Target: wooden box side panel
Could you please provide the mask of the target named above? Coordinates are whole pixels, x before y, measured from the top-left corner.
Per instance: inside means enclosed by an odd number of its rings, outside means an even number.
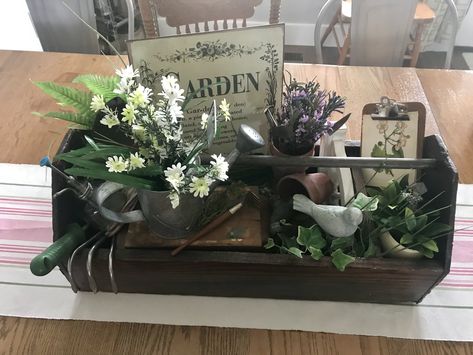
[[[439,135],[426,137],[424,141],[424,158],[433,158],[437,160],[437,167],[424,170],[422,174],[422,180],[425,184],[428,190],[425,199],[427,201],[435,197],[431,207],[437,209],[448,207],[440,212],[439,222],[447,224],[454,228],[455,224],[456,202],[458,183],[458,174],[455,166],[448,154],[447,148]],[[437,239],[440,252],[436,257],[444,262],[444,275],[448,274],[450,268],[453,243],[453,231],[446,236]]]
[[[202,253],[197,251],[185,251],[178,257],[171,257],[168,251],[143,251],[129,256],[119,255],[114,265],[114,269],[119,292],[130,292],[168,294],[214,296],[314,300],[389,303],[416,303],[443,272],[441,265],[437,261],[418,262],[402,262],[392,259],[374,259],[360,260],[342,272],[335,269],[327,258],[315,264],[310,258],[302,260],[286,255],[255,253],[217,252]],[[111,291],[106,252],[102,251],[92,267],[100,290]],[[75,279],[81,290],[89,290],[85,267],[85,252],[72,267]]]
[[[177,258],[171,258],[168,251],[134,250],[125,255],[116,256],[115,271],[120,292],[137,292],[169,294],[276,298],[391,303],[419,302],[448,271],[451,255],[451,245],[453,236],[448,236],[441,245],[444,251],[437,260],[422,260],[416,263],[386,259],[358,260],[347,268],[345,272],[340,272],[333,267],[328,259],[316,263],[310,259],[300,260],[292,256],[263,253],[245,253],[227,252],[217,257],[214,252],[204,251],[186,251]],[[424,149],[424,157],[444,158],[444,163],[439,165],[434,172],[436,176],[429,171],[424,177],[424,181],[434,195],[444,189],[443,197],[436,202],[439,207],[452,204],[452,208],[442,212],[442,221],[453,225],[456,185],[457,181],[456,172],[441,141],[438,137],[426,137]],[[53,200],[54,238],[56,239],[63,234],[68,223],[80,221],[78,211],[82,211],[83,203],[79,201],[72,202],[71,196]],[[102,249],[94,264],[94,272],[101,291],[111,291],[106,251]],[[81,290],[89,290],[85,267],[85,256],[83,252],[73,266],[73,272]],[[61,150],[66,151],[83,145],[79,135],[73,132],[65,140]],[[64,182],[53,178],[53,193],[64,187]],[[360,149],[352,146],[346,150]],[[65,272],[65,265],[61,265],[61,270]]]

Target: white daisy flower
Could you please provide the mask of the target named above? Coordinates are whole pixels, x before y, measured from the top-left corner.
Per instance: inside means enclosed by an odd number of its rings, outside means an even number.
[[[130,152],[129,165],[130,170],[132,170],[145,167],[144,163],[145,161],[145,159],[141,158],[138,153],[132,154]]]
[[[107,167],[109,172],[122,173],[120,172],[126,171],[126,170],[128,166],[128,161],[123,159],[123,157],[112,156],[114,157],[109,157],[106,163],[106,167]]]
[[[199,177],[192,176],[192,181],[189,186],[190,188],[190,192],[193,193],[194,197],[198,197],[197,196],[201,198],[205,196],[208,196],[209,192],[210,185],[213,181],[207,177],[197,178]]]
[[[105,106],[104,97],[101,95],[94,95],[92,98],[91,102],[90,107],[92,111],[97,112],[105,108]]]
[[[163,90],[159,95],[163,96],[168,99],[168,100],[171,104],[178,101],[183,101],[185,97],[183,96],[184,90],[180,88],[176,78],[171,75],[166,76],[163,76],[161,82],[162,90]]]
[[[180,200],[179,194],[176,192],[174,191],[169,194],[170,201],[173,209],[177,208],[179,206]]]
[[[231,119],[230,112],[229,113],[230,106],[227,102],[226,99],[223,99],[221,102],[220,106],[219,104],[219,109],[221,110],[223,115],[225,119],[225,121],[229,121]]]
[[[139,150],[140,155],[146,158],[149,158],[150,154],[150,150],[146,148],[140,147]]]
[[[228,178],[227,173],[229,168],[229,164],[221,154],[218,155],[214,154],[210,157],[215,161],[211,161],[212,169],[215,175],[216,179],[221,180],[219,181],[224,181]]]
[[[112,128],[112,127],[120,124],[120,122],[117,116],[118,115],[111,113],[113,114],[108,114],[101,119],[100,122],[102,124],[108,126],[108,128]]]
[[[115,89],[112,91],[118,95],[127,94],[130,92],[131,88],[134,84],[134,80],[129,80],[122,78]]]
[[[201,117],[201,126],[202,130],[208,129],[207,128],[209,115],[207,113],[203,113]]]
[[[184,171],[186,168],[186,166],[181,166],[181,163],[176,163],[178,164],[174,164],[170,167],[168,167],[164,173],[166,177],[166,179],[171,185],[175,190],[178,190],[180,186],[184,183]]]
[[[138,112],[132,104],[126,104],[125,108],[122,111],[122,121],[127,123],[130,125],[132,125],[135,121],[135,116]]]
[[[150,102],[150,98],[152,94],[152,90],[143,86],[139,84],[136,90],[131,93],[130,96],[132,104],[136,107],[142,107],[148,105]]]
[[[129,80],[135,77],[139,76],[139,71],[138,69],[134,70],[133,69],[132,65],[128,65],[123,69],[118,69],[116,70],[116,74],[123,79],[128,80]]]
[[[134,124],[133,126],[132,124],[132,132],[135,137],[140,140],[144,140],[146,131],[144,127],[141,125]]]
[[[162,76],[161,82],[163,91],[166,92],[172,91],[172,90],[177,87],[178,89],[179,87],[178,81],[176,77],[172,75],[168,75],[166,76]]]
[[[172,123],[176,123],[178,122],[178,118],[183,118],[183,112],[180,106],[176,104],[171,104],[168,110],[171,117],[171,121]]]

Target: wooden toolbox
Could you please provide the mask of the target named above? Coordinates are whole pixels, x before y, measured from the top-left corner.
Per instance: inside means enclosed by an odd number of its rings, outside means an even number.
[[[450,268],[453,238],[453,232],[438,241],[440,252],[432,259],[408,260],[384,258],[359,258],[342,272],[338,271],[327,257],[317,262],[308,257],[301,259],[288,255],[269,253],[262,248],[247,251],[187,249],[177,256],[171,256],[169,250],[129,248],[119,248],[114,251],[113,270],[118,292],[237,297],[244,297],[388,303],[419,303],[448,273]],[[444,191],[433,203],[436,207],[451,206],[441,211],[440,221],[454,226],[456,196],[458,181],[457,172],[439,135],[424,138],[423,157],[437,159],[436,165],[421,172],[422,180],[428,188],[428,199]],[[84,203],[70,194],[65,194],[53,200],[53,227],[55,240],[65,233],[66,226],[73,222],[84,223],[78,219],[77,211],[82,210]],[[104,244],[93,259],[92,270],[99,291],[112,292],[109,268],[110,245]],[[71,266],[75,281],[80,291],[91,291],[86,270],[87,254],[91,248],[85,248],[77,256]],[[78,132],[70,131],[64,140],[59,152],[78,148],[83,144]],[[53,173],[52,186],[53,194],[66,186],[63,179]],[[349,156],[359,156],[359,145],[347,145],[346,149]],[[67,278],[67,266],[65,262],[59,267]]]

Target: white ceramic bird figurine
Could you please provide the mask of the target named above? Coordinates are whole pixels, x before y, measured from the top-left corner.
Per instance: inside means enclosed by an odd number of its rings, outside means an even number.
[[[293,196],[293,209],[308,215],[314,219],[321,228],[329,234],[335,237],[348,237],[354,234],[358,226],[363,221],[363,216],[362,212],[359,208],[328,205],[318,205],[304,195],[298,194]]]

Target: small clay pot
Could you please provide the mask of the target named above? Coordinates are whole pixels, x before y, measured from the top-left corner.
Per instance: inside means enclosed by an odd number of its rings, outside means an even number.
[[[333,184],[328,175],[324,173],[313,173],[309,174],[301,173],[293,174],[283,177],[279,182],[277,188],[281,199],[285,200],[289,200],[296,194],[302,194],[310,198],[314,202],[318,204],[322,203],[330,197],[334,190]]]
[[[399,243],[392,237],[391,233],[387,231],[383,233],[380,237],[381,245],[384,252],[390,251],[388,254],[389,256],[394,258],[409,259],[419,259],[423,257],[423,254],[416,250],[412,249],[406,248]]]
[[[276,183],[283,177],[291,174],[300,173],[304,173],[307,167],[301,166],[293,166],[289,167],[282,166],[278,167],[273,167],[273,178]],[[272,141],[269,146],[271,155],[279,157],[283,157],[290,158],[297,155],[292,155],[286,154],[278,150]],[[314,145],[305,153],[296,156],[314,156]]]

